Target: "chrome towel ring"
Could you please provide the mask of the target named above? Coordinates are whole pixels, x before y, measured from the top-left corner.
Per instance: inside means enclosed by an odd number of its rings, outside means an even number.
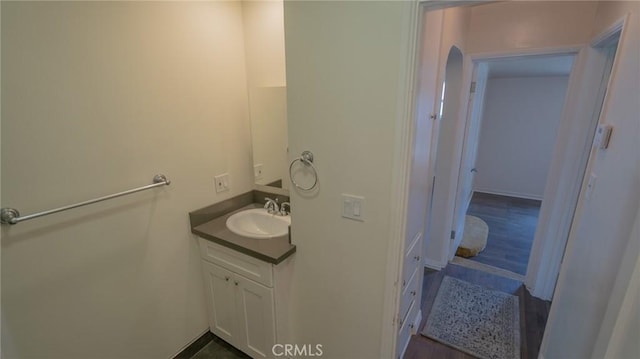
[[[313,163],[314,157],[312,152],[306,150],[302,152],[301,156],[297,158],[292,161],[289,167],[289,171],[290,179],[293,185],[297,188],[303,191],[309,191],[315,188],[318,182],[318,174],[316,169]],[[313,171],[314,181],[312,185],[308,187],[304,187],[300,185],[294,180],[293,176],[292,171],[294,164],[299,161],[300,162]]]

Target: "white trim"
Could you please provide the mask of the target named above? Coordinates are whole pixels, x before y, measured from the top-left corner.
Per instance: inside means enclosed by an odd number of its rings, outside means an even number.
[[[620,59],[618,52],[621,48],[625,40],[627,33],[629,14],[627,14],[613,23],[615,24],[593,38],[589,50],[594,51],[593,45],[598,46],[606,45],[611,37],[616,35],[617,31],[611,32],[611,29],[617,28],[617,24],[622,23],[622,25],[619,29],[620,33],[615,56],[607,86],[608,88],[615,80]],[[586,183],[583,183],[577,202],[575,213],[575,220],[571,222],[566,242],[558,244],[551,242],[557,246],[563,245],[561,249],[564,253],[564,249],[570,250],[576,239],[576,231],[584,201],[584,195]],[[566,284],[565,266],[560,261],[559,266],[559,274],[557,278],[557,287],[564,287]],[[545,331],[540,347],[540,353],[539,357],[543,359],[543,354],[547,349],[549,331]],[[557,305],[552,305],[548,316],[547,323],[552,323],[556,321],[557,313],[558,309]],[[609,95],[605,93],[600,114],[605,114]],[[588,175],[588,170],[591,164],[591,159],[590,157],[585,167],[584,179]],[[532,288],[530,291],[533,296],[536,288]],[[598,349],[598,344],[596,341],[594,349]],[[555,287],[550,289],[551,296]],[[530,278],[526,278],[525,285],[529,288],[526,281]],[[596,123],[600,121],[598,117]]]
[[[630,14],[628,13],[616,21],[606,29],[592,39],[590,46],[595,48],[602,47],[606,46],[618,32],[622,32],[624,26],[628,21]]]
[[[424,258],[423,263],[424,267],[431,269],[440,271],[441,270],[447,265],[447,263],[443,263],[429,258]]]
[[[586,163],[584,146],[587,142],[584,126],[571,126],[572,123],[580,125],[581,121],[575,123],[576,115],[575,102],[579,101],[588,55],[588,49],[583,49],[576,57],[569,79],[563,112],[558,131],[555,147],[550,165],[538,222],[525,277],[525,285],[533,296],[547,300],[551,299],[559,270],[560,263],[564,254],[564,249],[575,210],[575,205],[581,184],[585,166],[573,169],[565,163],[569,158],[575,163]],[[564,179],[565,183],[560,183],[560,179]],[[575,161],[576,157],[583,161]],[[583,134],[576,135],[579,131]]]
[[[548,200],[543,202],[540,213],[540,218],[529,261],[525,284],[533,296],[546,300],[551,300],[556,287],[563,284],[560,276],[562,260],[566,248],[570,245],[572,233],[582,205],[581,195],[590,161],[592,137],[600,120],[598,114],[605,113],[608,94],[605,92],[601,108],[591,109],[590,117],[586,122],[583,108],[577,106],[586,101],[579,96],[585,87],[584,80],[592,74],[598,75],[591,81],[601,81],[605,65],[604,56],[596,57],[597,51],[591,45],[581,50],[573,67],[578,71],[572,71],[569,81],[566,103],[573,103],[573,108],[565,108],[557,138],[566,143],[572,143],[572,147],[566,146],[558,151],[559,141],[556,145],[547,183],[556,183],[555,187],[546,185],[544,196]],[[620,32],[619,41],[622,43],[629,15],[627,14],[601,33],[597,35],[591,43],[599,47],[607,45],[616,34]],[[615,56],[608,83],[598,85],[597,92],[604,91],[614,81],[619,58]],[[571,170],[571,164],[567,165],[569,159],[581,167]],[[603,69],[592,73],[593,67]],[[584,69],[590,64],[589,69]]]
[[[417,86],[417,69],[420,43],[419,43],[422,18],[420,14],[421,5],[415,0],[407,5],[404,15],[408,24],[407,32],[403,34],[401,53],[406,55],[405,61],[401,64],[399,69],[398,102],[395,143],[393,176],[392,180],[391,197],[395,199],[391,204],[391,210],[390,227],[385,284],[380,350],[380,357],[391,358],[395,357],[397,342],[397,323],[396,319],[399,308],[399,300],[401,293],[401,288],[398,284],[403,264],[403,254],[402,247],[406,233],[407,206],[409,191],[409,173],[412,157],[413,140],[412,136],[415,118],[414,104]]]
[[[543,201],[543,196],[531,194],[522,193],[505,191],[486,189],[486,188],[479,187],[474,189],[474,193],[476,192],[490,194],[505,196],[528,199]]]
[[[418,333],[418,330],[422,320],[422,310],[420,309],[416,315],[413,322],[412,323],[413,326],[411,331],[412,335],[414,335]],[[418,303],[420,302],[416,300],[416,304],[421,305],[421,303]]]
[[[521,57],[540,56],[570,55],[578,53],[585,46],[581,44],[575,44],[573,45],[537,48],[515,49],[510,49],[502,51],[481,52],[471,53],[469,55],[470,59],[475,63],[479,62],[506,59],[516,59]]]
[[[452,264],[462,266],[468,268],[474,269],[493,274],[508,278],[522,282],[524,281],[524,276],[520,274],[504,269],[496,267],[462,257],[456,256],[449,262]]]

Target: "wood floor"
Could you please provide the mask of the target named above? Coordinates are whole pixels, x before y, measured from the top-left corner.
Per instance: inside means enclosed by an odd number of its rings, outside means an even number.
[[[475,192],[472,198],[467,214],[481,218],[488,224],[489,232],[486,248],[476,256],[468,259],[514,272],[522,275],[526,275],[526,270],[538,220],[541,201],[525,199]]]
[[[468,282],[483,286],[489,289],[501,291],[519,296],[521,339],[521,359],[536,359],[537,357],[551,303],[532,297],[519,281],[495,275],[477,270],[449,264],[446,268],[440,271],[425,269],[423,292],[421,304],[423,319],[419,327],[418,334],[423,330],[441,282],[445,275],[464,280]],[[475,357],[425,337],[419,334],[412,336],[403,359],[423,359],[427,358],[450,359],[471,359]]]

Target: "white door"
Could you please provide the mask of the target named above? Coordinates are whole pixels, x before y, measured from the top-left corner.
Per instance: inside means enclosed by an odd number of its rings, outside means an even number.
[[[234,273],[216,265],[202,260],[205,283],[205,287],[207,303],[210,330],[215,334],[221,338],[234,346],[239,345],[239,341],[237,337],[238,330],[236,327],[238,322],[237,317],[234,278]]]
[[[240,349],[254,358],[268,358],[273,357],[272,348],[276,343],[274,311],[274,303],[273,290],[269,288],[245,278],[236,275],[234,280],[234,284],[237,288],[237,308],[239,319],[239,331],[240,339],[242,343]]]
[[[466,213],[468,209],[473,193],[473,184],[475,176],[479,169],[476,168],[477,152],[480,134],[481,120],[483,108],[485,91],[488,73],[488,67],[486,63],[481,63],[476,66],[474,70],[472,86],[469,97],[467,117],[465,127],[465,133],[456,197],[453,227],[457,234],[452,239],[451,257],[453,256],[462,238]]]

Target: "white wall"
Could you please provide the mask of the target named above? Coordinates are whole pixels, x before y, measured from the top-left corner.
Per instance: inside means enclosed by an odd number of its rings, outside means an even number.
[[[188,212],[252,189],[251,153],[241,7],[239,2],[177,3],[106,2],[98,3],[62,2],[2,2],[2,206],[15,207],[27,214],[147,184],[156,173],[166,173],[172,185],[2,228],[2,349],[4,358],[168,358],[208,328],[197,244],[189,229]],[[231,191],[216,195],[212,176],[225,172],[231,175]]]
[[[293,241],[297,245],[292,294],[294,342],[323,344],[324,355],[328,358],[371,358],[380,357],[385,275],[391,228],[392,187],[395,131],[399,107],[405,103],[397,91],[404,90],[401,73],[409,55],[403,44],[410,27],[408,17],[415,5],[409,2],[296,2],[285,2],[285,29],[287,68],[287,90],[290,157],[297,156],[305,148],[313,151],[319,176],[319,187],[312,193],[291,192]],[[341,192],[366,197],[364,223],[341,218]]]
[[[569,76],[553,77],[489,78],[487,85],[484,109],[481,121],[481,129],[476,162],[477,173],[474,182],[474,191],[492,193],[524,198],[542,199],[556,138],[557,129],[561,118]]]
[[[257,1],[253,0],[242,0],[243,25],[251,124],[253,151],[253,163],[262,165],[262,179],[256,179],[256,183],[263,185],[282,179],[284,188],[288,186],[287,140],[286,91],[283,4],[282,0]]]
[[[594,173],[598,178],[590,200],[581,199],[561,270],[541,351],[544,358],[590,357],[609,301],[620,296],[615,290],[625,290],[614,287],[622,258],[629,241],[639,241],[637,234],[632,232],[633,224],[638,215],[640,203],[640,151],[638,145],[640,134],[640,123],[638,117],[640,106],[637,96],[640,90],[640,3],[634,2],[603,2],[599,4],[593,35],[598,34],[627,13],[631,14],[620,43],[601,120],[614,126],[614,131],[609,149],[592,154],[587,174]]]
[[[591,354],[591,358],[634,358],[640,356],[640,344],[637,339],[637,334],[640,329],[640,239],[640,212],[636,217],[633,231],[625,249],[603,320],[600,326],[598,336]]]
[[[283,0],[242,0],[242,11],[244,38],[246,57],[247,79],[250,88],[255,87],[280,87],[286,84]]]
[[[471,20],[469,28],[468,53],[482,53],[503,51],[509,49],[525,49],[557,46],[580,45],[588,42],[597,2],[593,1],[508,1],[471,7]]]

